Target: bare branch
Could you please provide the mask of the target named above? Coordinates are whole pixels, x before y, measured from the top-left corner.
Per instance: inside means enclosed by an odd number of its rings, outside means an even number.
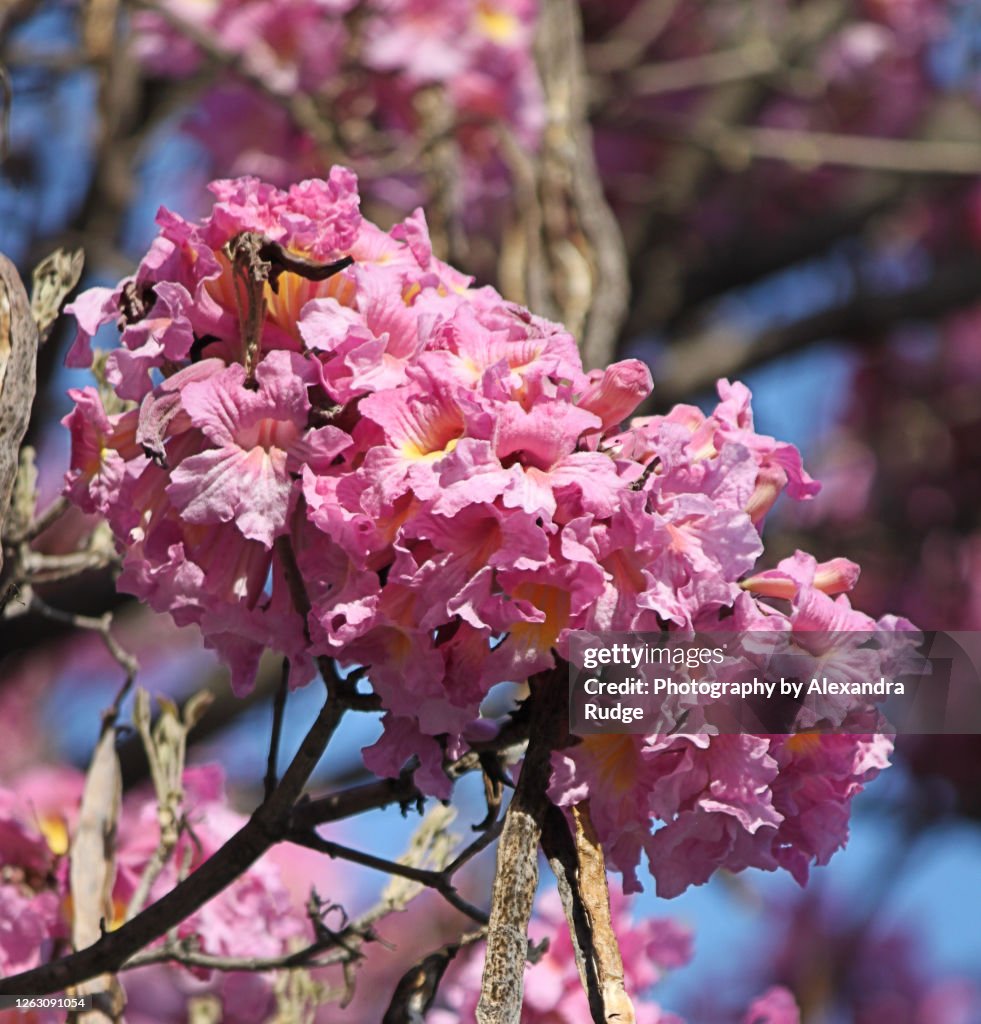
[[[295,829],[302,831],[318,825],[345,819],[368,810],[381,808],[397,803],[406,808],[412,804],[420,804],[425,798],[414,782],[414,774],[419,762],[412,760],[397,778],[377,780],[314,799],[302,799],[294,809],[292,821]],[[529,724],[524,716],[513,719],[493,740],[474,745],[473,749],[445,766],[447,774],[451,779],[482,769],[481,755],[491,753],[501,757],[512,755],[516,758],[527,740]]]
[[[63,515],[69,510],[70,504],[66,498],[61,495],[51,501],[49,505],[28,524],[24,530],[6,538],[10,544],[15,545],[31,541],[47,530]]]
[[[637,68],[627,78],[627,88],[631,96],[648,96],[728,83],[773,73],[783,66],[778,50],[765,38],[757,37],[737,47],[672,61],[664,61]]]
[[[490,845],[499,837],[503,829],[503,819],[499,819],[489,826],[450,863],[443,871],[450,878],[471,859]]]
[[[300,801],[294,810],[292,818],[295,830],[303,830],[363,813],[368,810],[378,809],[397,803],[406,807],[424,800],[424,796],[416,786],[414,780],[415,765],[411,765],[395,779],[383,779],[347,789],[315,799]]]
[[[176,963],[192,969],[216,970],[222,972],[260,972],[315,967],[320,966],[317,955],[328,949],[335,949],[339,944],[337,937],[332,935],[323,937],[292,953],[273,957],[239,957],[209,954],[199,951],[187,940],[168,941],[163,946],[147,950],[132,957],[120,969],[126,971],[157,963]]]
[[[677,228],[719,167],[710,150],[698,145],[678,146],[669,151],[660,165],[651,202],[624,228],[633,268],[632,290],[634,299],[624,336],[633,337],[653,323],[660,325],[676,310],[681,297],[682,266],[678,251]],[[816,0],[796,8],[783,31],[777,37],[757,18],[753,18],[741,47],[766,46],[776,51],[775,67],[779,68],[805,62],[841,20],[845,9],[840,0]],[[737,124],[753,116],[766,95],[767,74],[728,79],[702,91],[684,123],[692,132],[707,131],[709,126]]]
[[[578,6],[570,0],[546,0],[540,11],[536,35],[536,57],[546,101],[547,122],[539,155],[530,154],[502,127],[497,127],[501,155],[513,176],[515,209],[504,231],[498,270],[504,294],[529,306],[536,314],[560,320],[580,343],[587,367],[604,366],[612,359],[614,343],[627,310],[628,286],[626,254],[620,229],[604,195],[596,167],[586,107],[586,90]]]
[[[75,577],[85,572],[104,568],[113,564],[117,561],[115,552],[103,545],[95,543],[79,551],[63,555],[46,555],[31,551],[27,551],[20,560],[23,581],[35,584],[50,583]],[[98,528],[93,535],[93,539],[97,539],[100,532]]]
[[[714,247],[700,259],[693,259],[684,269],[683,279],[678,291],[678,305],[671,317],[672,322],[679,323],[704,311],[703,304],[717,296],[733,289],[753,283],[787,268],[825,254],[837,241],[857,235],[866,224],[896,207],[915,193],[930,193],[930,184],[900,177],[870,176],[856,184],[855,194],[836,207],[785,232],[760,238],[753,237],[748,225],[731,244]],[[938,182],[933,182],[933,189],[944,187]]]
[[[586,367],[604,367],[612,360],[619,331],[627,311],[629,279],[626,252],[618,224],[606,200],[598,175],[587,116],[586,83],[582,52],[581,21],[578,5],[570,0],[545,0],[539,15],[536,52],[545,93],[548,117],[541,163],[541,195],[546,241],[553,271],[553,288],[563,322],[580,340]]]
[[[291,953],[273,958],[220,956],[200,952],[193,938],[171,939],[159,947],[138,953],[123,965],[122,970],[129,970],[155,963],[177,963],[190,968],[208,969],[226,972],[288,970],[325,967],[337,964],[348,964],[362,956],[361,947],[367,943],[380,941],[374,929],[376,923],[390,914],[401,910],[423,890],[423,886],[414,884],[407,886],[395,884],[388,887],[379,902],[354,921],[347,922],[338,930],[329,929],[321,919],[314,920],[316,936],[313,942]],[[402,866],[418,866],[423,859],[430,855],[432,827],[425,825],[413,839],[409,849],[401,859]],[[444,949],[454,945],[458,949],[480,940],[485,934],[485,927],[465,934]],[[311,903],[320,908],[320,901],[314,894]],[[321,955],[328,951],[334,951],[327,956]],[[438,819],[435,828],[441,828]]]

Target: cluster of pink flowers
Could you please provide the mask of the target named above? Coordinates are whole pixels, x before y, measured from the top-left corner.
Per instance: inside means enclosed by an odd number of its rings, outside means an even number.
[[[51,956],[58,944],[69,936],[63,911],[66,877],[59,859],[68,850],[67,826],[60,816],[45,813],[46,807],[35,808],[33,797],[45,789],[33,784],[35,780],[27,778],[20,792],[0,788],[0,971],[5,975],[32,968]],[[80,783],[75,779],[74,796],[80,795]]]
[[[707,880],[719,868],[737,871],[750,867],[788,870],[802,886],[807,880],[811,863],[826,864],[847,839],[851,799],[889,763],[892,739],[876,732],[881,722],[872,710],[857,708],[847,712],[842,732],[803,732],[792,735],[602,735],[586,737],[578,746],[553,754],[552,799],[562,807],[588,800],[610,864],[622,872],[627,892],[642,888],[635,873],[642,851],[646,853],[659,896],[670,897]],[[724,628],[737,633],[779,630],[807,649],[810,635],[826,643],[828,637],[912,628],[909,622],[887,615],[877,622],[852,608],[844,592],[857,581],[858,566],[842,558],[823,564],[799,551],[773,569],[744,578]],[[695,619],[696,628],[719,628],[717,613]],[[772,603],[761,602],[756,595],[765,595]]]
[[[223,52],[242,61],[248,72],[274,91],[287,96],[299,90],[317,97],[332,124],[361,127],[344,140],[344,152],[368,156],[380,137],[409,149],[429,131],[426,120],[435,117],[448,128],[460,157],[458,211],[479,212],[479,203],[506,195],[507,186],[494,125],[506,124],[523,147],[537,148],[544,121],[544,106],[532,52],[536,0],[437,0],[288,0],[209,0],[192,3],[168,0],[167,12],[206,35]],[[205,92],[187,118],[186,127],[211,152],[218,167],[283,183],[325,171],[315,144],[294,123],[282,105],[240,81],[224,81]],[[186,78],[201,66],[202,53],[165,13],[139,12],[134,17],[137,51],[151,75]],[[421,200],[416,168],[405,167],[396,174],[384,171],[374,180],[373,194],[403,212]],[[435,112],[429,110],[424,90],[438,89]]]
[[[0,791],[0,973],[7,976],[36,966],[69,949],[72,907],[69,886],[69,853],[77,822],[84,778],[78,772],[63,768],[34,770]],[[233,881],[225,891],[180,924],[178,935],[193,940],[200,952],[231,957],[279,957],[313,939],[300,900],[289,890],[282,864],[270,854]],[[269,974],[214,974],[167,966],[152,966],[126,975],[133,1019],[168,1019],[171,1002],[183,1006],[190,994],[212,993],[221,999],[228,1019],[250,1024],[267,1019],[275,1006],[272,978]],[[150,888],[150,901],[164,895],[177,883],[179,871],[195,869],[244,824],[246,818],[230,809],[224,797],[222,772],[216,765],[189,769],[184,776],[186,828],[169,860]],[[157,800],[137,795],[124,801],[118,832],[110,930],[123,922],[130,902],[158,844]],[[148,1018],[140,1009],[147,991],[167,994]]]
[[[873,629],[844,597],[858,570],[841,560],[821,566],[802,554],[755,578],[762,520],[782,490],[800,499],[817,491],[794,448],[754,431],[747,388],[723,381],[711,416],[689,406],[620,426],[652,388],[648,369],[636,360],[585,373],[570,334],[466,279],[433,256],[421,211],[386,233],[359,217],[354,176],[336,168],[327,181],[308,181],[284,192],[250,179],[214,183],[215,209],[200,225],[161,210],[159,235],[135,275],[116,288],[87,291],[73,306],[81,328],[69,360],[77,366],[91,360],[90,338],[102,324],[117,323],[121,344],[106,358],[105,381],[134,407],[109,414],[94,387],[72,392],[77,407],[66,419],[74,441],[66,491],[85,509],[103,514],[117,536],[124,565],[119,585],[182,624],[194,623],[231,669],[235,691],[246,692],[267,646],[289,656],[294,687],[312,679],[316,655],[366,667],[386,711],[384,736],[364,753],[369,769],[391,776],[416,754],[421,786],[444,798],[452,787],[441,766],[487,728],[479,719],[481,702],[496,683],[524,680],[555,665],[571,630]],[[558,756],[552,795],[559,805],[589,796],[614,864],[636,886],[633,866],[645,846],[663,892],[675,893],[721,866],[786,866],[802,880],[812,857],[823,863],[844,839],[850,798],[886,760],[887,741],[840,736],[820,738],[601,738]],[[353,265],[320,281],[289,269],[264,288],[265,314],[255,356],[247,358],[240,317],[247,304],[228,242],[253,231],[309,263],[353,257]],[[312,609],[304,619],[288,580],[294,559]],[[758,597],[791,600],[789,615]],[[649,837],[653,817],[669,823]]]

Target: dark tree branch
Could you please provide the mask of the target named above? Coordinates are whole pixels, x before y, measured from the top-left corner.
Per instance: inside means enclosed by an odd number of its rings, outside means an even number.
[[[98,941],[82,950],[28,971],[0,980],[0,994],[42,994],[62,990],[96,974],[118,971],[128,959],[171,929],[233,882],[273,845],[287,836],[292,808],[334,733],[344,713],[343,693],[331,693],[288,768],[269,798],[260,805],[244,826],[195,871],[168,893],[116,930],[104,934]]]
[[[331,738],[353,695],[350,680],[340,680],[329,671],[331,693],[321,712],[270,798],[264,801],[241,830],[231,837],[214,855],[174,889],[118,929],[106,934],[94,945],[43,966],[0,981],[0,994],[42,994],[60,990],[91,975],[122,969],[132,956],[162,935],[225,888],[274,844],[289,839],[290,833],[394,803],[418,802],[424,798],[412,781],[413,765],[397,779],[380,781],[314,800],[299,800],[300,793]],[[518,749],[529,728],[527,717],[518,713],[493,741],[483,743],[445,767],[451,779],[481,768],[481,755],[494,750],[501,752]],[[483,834],[452,863],[453,871],[493,840]],[[472,917],[475,909],[458,898],[458,909]]]
[[[826,253],[836,242],[856,236],[869,222],[895,208],[908,197],[919,184],[908,179],[880,178],[863,185],[856,195],[842,205],[783,234],[761,240],[753,237],[750,224],[746,224],[732,244],[715,249],[703,260],[692,260],[685,269],[678,292],[678,306],[668,321],[668,329],[698,316],[702,305],[725,292],[749,285],[788,268]]]
[[[452,873],[445,869],[438,871],[399,863],[325,839],[313,831],[290,833],[287,838],[295,843],[323,853],[330,857],[349,861],[383,873],[404,878],[435,890],[457,910],[481,924],[487,924],[487,915],[460,896],[452,882]]]
[[[968,255],[962,261],[939,267],[930,279],[902,291],[872,294],[860,293],[840,305],[764,331],[758,334],[740,333],[725,325],[691,335],[676,337],[655,368],[655,390],[653,398],[659,408],[666,408],[679,401],[686,400],[710,388],[718,378],[738,376],[768,361],[790,354],[818,341],[844,337],[860,340],[875,338],[901,321],[931,318],[981,299],[981,259]],[[643,414],[653,411],[654,404],[650,399],[638,413]]]
[[[292,817],[293,827],[298,830],[308,829],[318,825],[337,821],[375,809],[380,809],[397,803],[405,807],[422,801],[426,798],[416,786],[414,780],[415,764],[395,779],[383,779],[350,788],[312,800],[301,800],[295,808]]]
[[[289,659],[283,658],[280,681],[273,702],[273,714],[267,763],[267,769],[264,781],[264,799],[268,800],[275,788],[278,776],[278,762],[280,741],[289,687]]]

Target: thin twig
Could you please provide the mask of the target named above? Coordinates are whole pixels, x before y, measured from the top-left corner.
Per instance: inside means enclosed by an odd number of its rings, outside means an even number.
[[[273,714],[267,763],[267,769],[264,781],[264,797],[268,800],[276,785],[278,777],[278,760],[281,735],[287,698],[289,690],[289,659],[283,658],[280,681],[273,702]]]
[[[126,971],[156,963],[176,963],[192,969],[216,970],[222,972],[261,972],[277,970],[318,967],[317,955],[325,950],[336,948],[339,943],[335,937],[324,937],[293,953],[271,957],[238,957],[209,954],[189,947],[185,941],[169,942],[158,948],[147,950],[132,957],[122,965],[121,970]]]
[[[589,46],[586,51],[587,60],[591,71],[607,73],[624,69],[636,63],[660,35],[678,8],[680,0],[640,0],[610,33],[602,40]]]
[[[69,510],[70,504],[65,496],[59,495],[35,518],[23,532],[5,539],[8,544],[15,545],[30,542],[48,529],[63,515]]]
[[[415,764],[401,773],[397,778],[377,780],[314,799],[299,802],[293,812],[292,820],[294,828],[299,831],[318,825],[337,821],[375,809],[379,809],[397,803],[406,807],[424,800],[424,796],[414,783]]]
[[[470,860],[489,846],[499,837],[503,829],[503,819],[499,819],[487,828],[471,843],[443,870],[447,876],[452,876]]]
[[[53,608],[33,593],[31,601],[31,609],[49,619],[81,629],[89,630],[99,634],[111,656],[123,669],[126,674],[125,689],[129,687],[139,670],[139,662],[117,642],[111,631],[113,616],[110,611],[97,618]]]
[[[773,73],[783,65],[778,52],[765,37],[758,37],[736,47],[676,60],[659,62],[637,68],[627,77],[627,88],[631,96],[648,96],[728,83]]]
[[[359,948],[362,943],[379,940],[373,930],[375,923],[387,915],[405,908],[383,901],[337,932],[321,928],[323,932],[314,942],[289,954],[273,957],[246,957],[224,956],[204,953],[194,947],[191,940],[184,939],[168,942],[159,947],[138,953],[123,964],[121,970],[130,970],[156,963],[177,963],[189,968],[212,970],[223,972],[257,972],[324,967],[361,956]],[[453,945],[461,948],[481,940],[486,933],[486,928],[482,927],[460,936]],[[320,953],[342,947],[330,958],[321,958]]]
[[[481,924],[486,924],[488,920],[487,914],[461,897],[454,886],[447,872],[421,868],[389,860],[330,841],[313,832],[293,833],[288,836],[290,841],[321,852],[332,858],[343,859],[388,874],[404,878],[435,890],[457,910]]]
[[[417,760],[413,759],[396,778],[378,780],[313,799],[302,799],[294,809],[292,820],[294,829],[301,831],[397,803],[406,808],[413,804],[420,804],[426,798],[414,783],[414,773],[418,766]],[[481,754],[493,753],[502,757],[508,756],[519,757],[529,733],[529,724],[526,716],[522,715],[511,720],[493,740],[477,744],[459,758],[445,765],[447,776],[454,780],[472,772],[482,770]]]
[[[307,621],[311,610],[311,605],[290,539],[287,535],[280,535],[274,542],[274,549],[279,559],[295,610],[301,615],[304,623],[304,629],[308,631]]]
[[[103,568],[116,562],[116,556],[112,551],[95,548],[61,555],[46,555],[29,550],[21,560],[25,581],[36,584],[56,582],[78,576],[82,573]]]

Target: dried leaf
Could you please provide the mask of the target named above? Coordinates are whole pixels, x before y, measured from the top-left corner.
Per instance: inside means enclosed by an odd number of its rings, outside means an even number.
[[[381,1024],[425,1024],[425,1016],[434,999],[445,970],[456,954],[459,947],[455,945],[448,945],[428,955],[414,965],[400,978]]]
[[[18,467],[18,452],[28,425],[36,384],[37,328],[31,314],[26,292],[14,265],[0,253],[0,534],[2,532]],[[2,550],[0,550],[0,568],[2,568]]]
[[[97,745],[86,779],[76,832],[71,846],[70,869],[70,888],[73,909],[72,940],[75,950],[83,949],[98,941],[104,928],[113,921],[112,889],[115,879],[115,838],[122,793],[121,771],[115,748],[115,728],[105,728]],[[101,975],[76,986],[73,994],[95,996],[97,1009],[81,1012],[77,1019],[85,1024],[119,1019],[125,1000],[121,986],[113,975]]]
[[[126,919],[130,920],[142,909],[156,880],[176,849],[182,829],[183,781],[187,734],[201,718],[213,700],[213,695],[206,690],[191,696],[181,712],[174,702],[159,696],[160,714],[156,724],[152,725],[150,699],[146,689],[138,688],[135,696],[133,720],[143,742],[157,799],[157,815],[159,831],[158,844],[135,889],[126,912]]]
[[[31,301],[31,312],[38,328],[40,345],[45,342],[60,313],[65,300],[78,283],[84,266],[84,252],[80,249],[69,252],[58,248],[34,268]]]
[[[10,506],[8,510],[7,529],[8,534],[16,537],[25,533],[32,521],[37,502],[37,482],[38,474],[35,462],[35,450],[30,446],[24,445],[20,451],[18,469],[16,474]]]
[[[185,704],[183,710],[183,720],[187,731],[192,730],[204,716],[214,701],[216,696],[211,691],[202,690],[192,696]]]
[[[623,964],[617,938],[613,928],[604,855],[590,816],[588,800],[571,808],[575,829],[574,837],[578,864],[578,893],[587,916],[591,933],[593,959],[602,999],[603,1020],[617,1024],[635,1024],[635,1011],[625,987]]]
[[[596,976],[595,958],[592,951],[592,936],[589,921],[582,903],[577,882],[579,869],[575,844],[564,813],[553,804],[547,810],[542,833],[542,848],[556,878],[558,891],[568,926],[575,960],[581,983],[586,995],[593,1020],[602,1020],[602,997]]]

